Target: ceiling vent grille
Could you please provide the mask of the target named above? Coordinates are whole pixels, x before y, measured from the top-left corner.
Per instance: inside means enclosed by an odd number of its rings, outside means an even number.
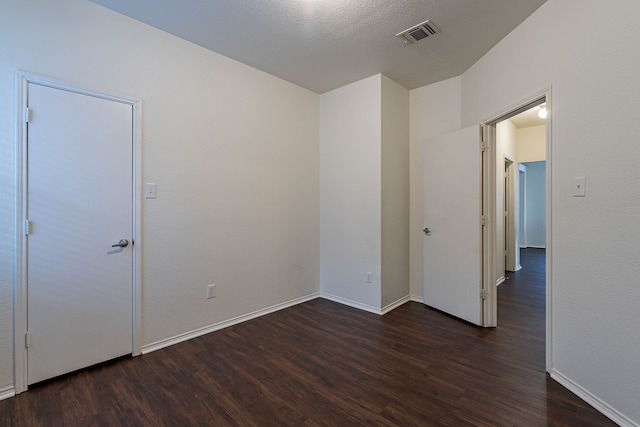
[[[427,38],[439,32],[439,30],[435,27],[433,23],[428,20],[423,22],[395,35],[405,41],[405,43],[414,43]]]

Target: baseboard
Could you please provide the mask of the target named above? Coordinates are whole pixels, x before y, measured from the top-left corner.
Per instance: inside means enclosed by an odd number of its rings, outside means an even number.
[[[384,314],[380,308],[375,307],[340,297],[333,295],[320,292],[320,297],[335,302],[355,308],[376,314],[380,315]]]
[[[544,245],[528,245],[520,248],[526,249],[527,248],[542,249],[546,249],[546,246]]]
[[[318,298],[321,295],[318,293],[314,293],[309,295],[278,304],[246,314],[181,334],[146,345],[142,346],[142,354],[147,354],[160,349],[204,335],[237,324],[259,317],[302,303]]]
[[[411,302],[412,301],[417,302],[423,304],[424,304],[424,298],[422,296],[412,295],[410,297]]]
[[[522,269],[522,267],[519,263],[516,267],[515,272],[516,272]]]
[[[498,286],[503,283],[506,279],[506,277],[505,276],[501,276],[501,277],[497,279],[496,284],[496,286]]]
[[[382,308],[382,311],[381,309],[383,315],[389,312],[411,300],[411,299],[410,295],[407,295],[393,302]]]
[[[552,378],[573,393],[614,422],[622,426],[629,426],[640,427],[639,423],[635,422],[621,413],[611,406],[594,395],[590,392],[561,373],[556,370],[552,370],[550,374]]]
[[[12,385],[8,387],[0,389],[0,400],[2,400],[10,398],[15,396],[15,389]]]
[[[411,296],[409,295],[403,297],[395,301],[380,309],[380,308],[375,307],[333,295],[324,293],[320,293],[320,297],[325,299],[345,305],[362,310],[376,314],[383,315],[389,312],[411,300]]]

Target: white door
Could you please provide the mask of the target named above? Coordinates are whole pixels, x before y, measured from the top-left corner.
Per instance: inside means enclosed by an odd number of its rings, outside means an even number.
[[[481,273],[482,263],[481,194],[482,187],[481,158],[478,127],[471,127],[426,140],[423,148],[424,158],[423,223],[426,228],[423,238],[424,300],[425,304],[475,324],[482,325]]]
[[[30,83],[28,87],[28,106],[32,114],[28,124],[27,157],[27,213],[31,226],[27,241],[27,325],[30,342],[27,351],[27,377],[30,384],[124,355],[132,353],[132,234],[133,230],[132,161],[133,122],[132,105]],[[114,247],[122,238],[130,242],[126,247]]]

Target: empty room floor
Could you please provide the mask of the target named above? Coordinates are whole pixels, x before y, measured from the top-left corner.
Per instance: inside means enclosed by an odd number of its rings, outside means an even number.
[[[481,329],[411,301],[382,317],[322,299],[317,299],[139,357],[122,359],[43,383],[13,398],[0,401],[0,426],[189,426],[336,426],[359,425],[392,426],[609,426],[614,424],[545,374],[544,250],[528,249],[521,253],[524,268],[499,287],[499,328]]]

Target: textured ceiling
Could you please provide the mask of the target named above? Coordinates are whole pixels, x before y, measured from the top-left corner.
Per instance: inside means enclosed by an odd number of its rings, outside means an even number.
[[[409,89],[422,86],[461,74],[541,5],[544,0],[214,0],[91,0],[91,1],[241,62],[316,92],[321,93],[381,72]],[[395,34],[428,19],[435,24],[440,33],[414,44],[404,44]]]

